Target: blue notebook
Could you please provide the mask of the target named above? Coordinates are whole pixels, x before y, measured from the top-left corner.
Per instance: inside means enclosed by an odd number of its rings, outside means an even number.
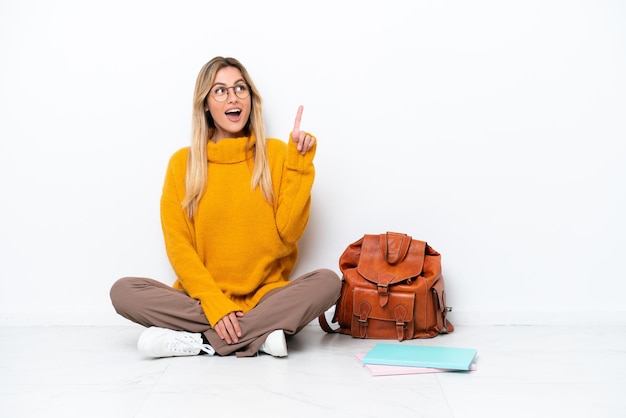
[[[371,364],[401,366],[407,366],[424,367],[457,370],[470,370],[471,365],[477,353],[476,349],[469,348],[426,346],[422,346],[403,344],[393,344],[377,343],[362,359],[362,364]]]

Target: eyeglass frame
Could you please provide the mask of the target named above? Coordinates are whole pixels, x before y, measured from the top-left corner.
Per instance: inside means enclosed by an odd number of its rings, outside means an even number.
[[[225,102],[229,98],[230,90],[232,89],[234,94],[238,99],[242,100],[247,98],[250,96],[251,92],[250,86],[246,82],[241,82],[231,86],[226,86],[219,84],[214,86],[210,89],[209,94],[215,101],[221,103]],[[222,96],[217,97],[213,91],[217,88],[225,89],[226,93]],[[240,97],[236,90],[237,87],[245,87],[245,91],[246,95],[244,97]],[[222,100],[218,100],[222,97],[225,98]]]

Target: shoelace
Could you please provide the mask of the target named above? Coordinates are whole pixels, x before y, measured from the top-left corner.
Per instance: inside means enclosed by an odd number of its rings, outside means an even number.
[[[215,354],[215,350],[214,349],[211,345],[207,344],[202,344],[200,348],[203,351],[209,355],[213,355]]]
[[[171,340],[168,346],[169,351],[189,354],[193,354],[195,350],[199,348],[202,351],[210,355],[214,355],[215,351],[211,345],[207,344],[198,344],[198,342],[192,335],[186,334],[178,334],[175,338]]]

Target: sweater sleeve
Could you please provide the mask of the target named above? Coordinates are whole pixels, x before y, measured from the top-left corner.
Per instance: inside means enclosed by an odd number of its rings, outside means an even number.
[[[161,197],[161,221],[167,255],[177,277],[179,286],[192,298],[200,301],[203,310],[209,322],[213,326],[223,317],[231,312],[241,310],[241,308],[228,298],[221,290],[208,270],[204,265],[196,249],[196,240],[193,223],[189,220],[181,204],[185,193],[184,182],[186,170],[186,153],[179,152],[170,159]]]
[[[289,243],[295,243],[303,234],[309,219],[311,199],[311,192],[315,175],[313,160],[316,151],[317,140],[309,151],[304,156],[299,152],[290,135],[287,147],[287,152],[285,162],[283,166],[277,202],[276,221],[278,231],[283,241]]]

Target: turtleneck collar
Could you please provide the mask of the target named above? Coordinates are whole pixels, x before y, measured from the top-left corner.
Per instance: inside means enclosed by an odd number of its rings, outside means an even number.
[[[216,143],[209,140],[207,143],[207,158],[209,162],[214,163],[230,164],[235,163],[242,162],[254,157],[254,148],[256,143],[256,139],[253,135],[249,137],[227,138],[221,139]]]

